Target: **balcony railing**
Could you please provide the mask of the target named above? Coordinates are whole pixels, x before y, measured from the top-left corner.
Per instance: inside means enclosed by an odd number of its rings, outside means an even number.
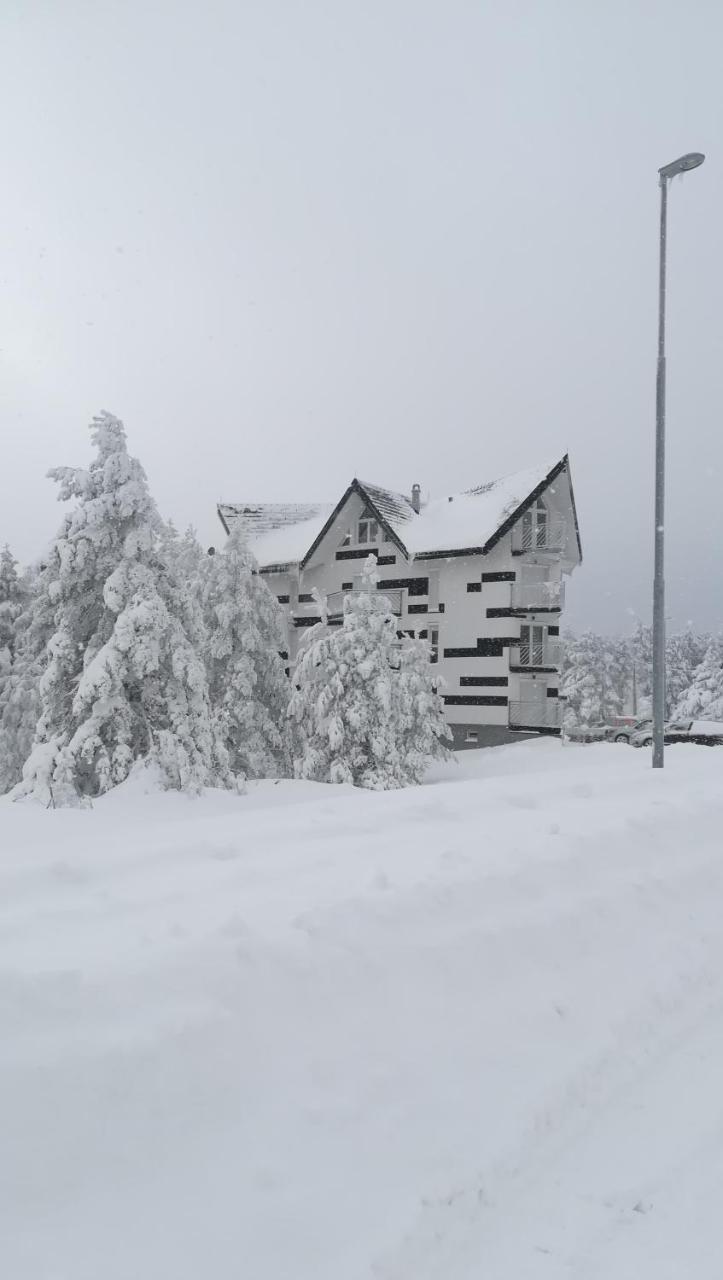
[[[564,605],[564,584],[561,580],[547,581],[527,581],[523,580],[512,584],[511,603],[513,607],[532,611],[536,608],[542,611],[552,609],[562,609]]]
[[[337,618],[343,616],[343,603],[345,597],[361,594],[357,591],[342,591],[330,592],[327,597],[327,609],[329,618]],[[376,593],[389,600],[392,612],[397,617],[401,616],[402,611],[403,593],[402,589],[389,589]]]
[[[518,554],[529,552],[552,553],[559,553],[564,550],[566,543],[566,522],[561,519],[554,519],[531,525],[520,522],[512,529],[512,552]]]
[[[510,667],[558,667],[561,660],[561,646],[559,641],[550,640],[521,642],[519,646],[510,649]]]
[[[509,703],[509,725],[513,728],[531,728],[536,729],[560,727],[560,705],[556,699],[546,699],[542,701],[513,701]]]

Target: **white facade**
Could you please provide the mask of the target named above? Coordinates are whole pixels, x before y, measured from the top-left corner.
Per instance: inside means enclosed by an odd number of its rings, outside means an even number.
[[[567,456],[561,462],[430,503],[417,512],[410,498],[354,481],[336,507],[325,506],[298,508],[257,504],[221,505],[218,512],[227,531],[234,520],[242,520],[266,581],[287,612],[289,664],[293,662],[303,630],[321,618],[314,592],[326,597],[330,625],[340,625],[344,594],[357,587],[365,558],[371,551],[377,556],[380,589],[390,598],[401,630],[432,642],[446,714],[459,746],[501,741],[520,731],[559,732],[559,632],[564,599],[564,579],[582,560]]]

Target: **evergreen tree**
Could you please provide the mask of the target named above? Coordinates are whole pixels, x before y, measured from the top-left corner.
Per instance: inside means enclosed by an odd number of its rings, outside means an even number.
[[[670,718],[692,684],[696,669],[704,659],[711,637],[700,637],[689,628],[682,632],[669,636],[666,641],[666,717]]]
[[[128,455],[122,422],[104,413],[90,425],[96,456],[88,470],[62,467],[49,473],[59,483],[61,500],[76,499],[75,507],[66,515],[41,578],[40,588],[54,608],[54,630],[48,643],[48,661],[39,683],[40,711],[34,749],[24,768],[23,789],[60,803],[102,793],[126,777],[136,759],[155,761],[167,786],[193,790],[214,781],[230,781],[225,752],[212,734],[205,670],[184,627],[184,608],[175,574],[163,554],[162,525],[140,463]]]
[[[630,644],[632,665],[633,663],[637,706],[634,711],[641,718],[650,714],[652,702],[652,627],[638,620]]]
[[[387,599],[375,589],[378,578],[375,559],[370,556],[364,567],[362,591],[345,597],[342,627],[332,628],[319,624],[301,649],[294,670],[290,713],[298,734],[295,772],[297,777],[377,789],[391,789],[419,782],[431,760],[447,758],[449,733],[444,720],[442,703],[435,686],[428,644],[397,637],[397,624]]]
[[[208,558],[202,572],[202,599],[206,630],[206,659],[212,715],[216,733],[225,745],[233,773],[255,778],[289,776],[291,770],[287,720],[290,686],[281,654],[286,643],[283,613],[277,601],[258,572],[258,567],[245,543],[241,529],[233,530],[223,551]]]
[[[694,671],[692,681],[687,691],[682,695],[674,709],[673,715],[675,719],[703,719],[723,721],[723,636],[720,635],[711,640],[703,659]]]
[[[0,660],[5,653],[8,669],[13,657],[16,638],[16,625],[27,597],[27,591],[24,581],[17,573],[17,563],[7,544],[0,553]]]
[[[565,701],[564,727],[569,728],[579,724],[586,725],[602,723],[612,715],[619,714],[623,706],[627,660],[621,645],[588,630],[579,636],[567,631],[563,638],[563,664],[560,689]]]
[[[39,588],[40,574],[27,573],[24,580],[25,605],[16,622],[14,654],[8,677],[0,692],[0,795],[20,781],[24,764],[30,753],[40,712],[40,680],[48,660],[48,642],[54,630],[54,608],[46,595]]]

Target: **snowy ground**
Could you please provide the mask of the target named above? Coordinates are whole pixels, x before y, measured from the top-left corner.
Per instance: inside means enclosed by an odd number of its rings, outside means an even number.
[[[84,813],[0,803],[0,1274],[13,1280],[473,1280],[721,1280],[723,1252],[719,1227],[723,1164],[723,751],[686,746],[670,749],[665,774],[651,772],[648,753],[618,746],[575,747],[541,741],[465,755],[422,789],[379,795],[305,784],[259,784],[244,799],[216,793],[194,803],[171,795],[145,795],[134,782]]]

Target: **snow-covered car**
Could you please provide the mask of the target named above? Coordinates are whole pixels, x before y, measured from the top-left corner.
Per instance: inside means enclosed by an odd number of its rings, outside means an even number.
[[[626,723],[615,723],[606,727],[607,730],[606,735],[607,740],[619,743],[630,743],[634,734],[640,733],[652,728],[652,721],[649,719],[631,720]]]
[[[723,745],[723,722],[700,720],[679,720],[665,724],[664,739],[665,744],[674,744],[678,742],[689,742],[705,745]],[[643,747],[652,745],[653,738],[652,721],[647,726],[633,734],[630,739],[630,745],[637,747]]]

